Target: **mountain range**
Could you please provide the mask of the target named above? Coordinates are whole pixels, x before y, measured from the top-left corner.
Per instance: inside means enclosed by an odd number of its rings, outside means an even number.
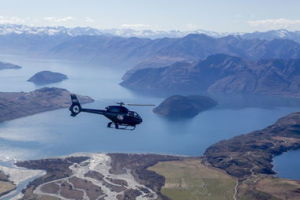
[[[124,37],[134,37],[155,39],[164,38],[179,38],[184,37],[190,34],[204,34],[213,37],[217,38],[229,36],[229,35],[243,38],[244,39],[260,39],[264,40],[283,39],[288,39],[300,42],[300,31],[290,31],[283,29],[266,31],[264,32],[258,32],[258,31],[250,33],[235,32],[233,33],[219,33],[219,32],[203,30],[199,29],[187,31],[177,30],[149,30],[141,30],[126,28],[100,29],[89,27],[74,27],[70,28],[62,26],[32,26],[16,24],[0,24],[0,35],[15,34],[21,34],[44,35],[66,35],[70,36],[91,35],[106,35]]]
[[[256,39],[244,39],[231,36],[220,38],[215,38],[200,34],[192,34],[182,38],[167,38],[154,40],[142,38],[127,38],[111,36],[79,36],[73,37],[61,35],[48,36],[22,35],[8,35],[0,36],[0,53],[11,54],[23,54],[49,58],[75,60],[81,60],[101,64],[124,67],[132,67],[142,62],[152,60],[156,62],[162,60],[161,62],[167,60],[167,64],[173,63],[174,61],[181,60],[197,61],[205,58],[210,55],[221,53],[253,60],[277,58],[284,59],[289,59],[300,58],[300,44],[291,40],[281,39],[276,39],[271,41]]]
[[[183,37],[175,38],[164,38],[154,39],[134,37],[122,37],[111,34],[107,34],[100,30],[89,28],[44,27],[30,27],[22,25],[0,25],[0,54],[19,54],[36,57],[87,61],[92,63],[131,68],[137,65],[152,65],[171,64],[177,61],[181,61],[185,60],[194,62],[214,54],[226,54],[252,60],[280,58],[278,59],[292,59],[299,58],[300,54],[300,44],[293,40],[283,38],[283,31],[278,32],[278,37],[273,36],[272,40],[262,39],[265,37],[255,33],[258,37],[251,37],[251,35],[242,35],[244,36],[231,35],[223,37],[213,37],[206,34],[190,34]],[[293,32],[296,41],[297,32]],[[288,34],[290,39],[292,34]],[[284,32],[287,37],[287,32]]]
[[[297,41],[300,32],[291,32],[284,30],[271,31],[262,33],[258,32],[240,35],[231,35],[220,37],[203,34],[191,34],[177,38],[162,38],[154,39],[138,37],[122,37],[111,34],[107,34],[100,30],[89,28],[43,27],[31,27],[20,25],[0,25],[0,54],[19,54],[43,58],[65,59],[78,61],[78,60],[96,64],[110,66],[116,68],[131,69],[124,75],[122,85],[131,89],[147,91],[169,91],[189,92],[194,91],[201,92],[235,94],[240,93],[294,96],[299,96],[299,73],[300,45]]]
[[[231,94],[242,94],[265,95],[300,96],[300,59],[266,59],[255,61],[251,61],[238,57],[220,54],[210,56],[205,59],[195,63],[178,62],[169,66],[158,68],[148,68],[138,69],[125,76],[124,81],[120,84],[131,89],[142,91],[172,93],[190,93]]]
[[[31,26],[16,24],[0,24],[0,35],[15,34],[22,34],[45,35],[62,35],[62,34],[71,36],[88,35],[107,35],[125,37],[132,37],[149,38],[154,39],[167,37],[170,38],[176,38],[183,37],[189,34],[205,34],[214,37],[221,37],[229,34],[227,33],[218,33],[213,31],[199,30],[188,31],[172,30],[168,31],[158,30],[139,30],[135,29],[125,28],[100,29],[89,27],[76,27],[70,28],[62,26]]]

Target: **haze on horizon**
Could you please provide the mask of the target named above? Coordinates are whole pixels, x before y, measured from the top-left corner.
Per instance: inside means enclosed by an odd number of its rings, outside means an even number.
[[[133,0],[73,0],[28,0],[24,1],[14,0],[2,0],[0,10],[0,24],[23,24],[35,26],[65,26],[69,27],[82,26],[88,26],[101,29],[123,28],[161,30],[178,30],[187,31],[200,29],[221,32],[241,32],[264,31],[274,29],[300,30],[300,1],[296,0],[266,0],[262,1],[258,0],[247,1],[241,0],[229,0],[225,1],[217,0]]]

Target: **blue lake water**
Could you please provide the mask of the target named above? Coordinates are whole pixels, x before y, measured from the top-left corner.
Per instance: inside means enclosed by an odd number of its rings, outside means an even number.
[[[0,160],[31,159],[65,155],[77,152],[125,152],[177,154],[198,156],[202,154],[208,146],[221,140],[252,131],[263,128],[273,123],[279,118],[292,112],[299,111],[300,107],[246,108],[235,109],[217,108],[204,112],[191,120],[175,121],[167,120],[154,114],[149,107],[137,107],[133,108],[143,117],[144,122],[134,131],[123,131],[106,128],[107,120],[101,116],[83,113],[74,118],[70,117],[68,109],[64,109],[38,114],[6,122],[0,123]],[[85,105],[86,107],[101,108],[121,100],[130,103],[144,103],[159,104],[162,100],[161,98],[147,97],[135,94],[118,85],[125,70],[121,69],[116,70],[107,68],[103,66],[95,66],[55,60],[39,60],[5,55],[7,56],[0,56],[0,60],[15,63],[24,67],[19,70],[6,70],[0,71],[0,91],[30,91],[39,87],[26,81],[35,73],[42,70],[50,70],[64,73],[69,76],[69,80],[56,84],[48,85],[68,89],[73,92],[93,97],[96,101],[91,104]],[[275,160],[275,168],[280,174],[287,169],[281,166],[283,162]],[[299,173],[299,168],[294,173]]]
[[[295,179],[300,180],[300,152],[298,151],[289,151],[291,152],[287,152],[277,157],[276,156],[273,163],[274,165],[274,171],[278,173],[278,177],[279,176],[283,178]]]

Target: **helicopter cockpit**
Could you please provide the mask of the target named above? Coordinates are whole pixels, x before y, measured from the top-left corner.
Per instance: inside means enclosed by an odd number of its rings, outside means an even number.
[[[107,112],[116,113],[123,113],[125,114],[129,112],[129,111],[126,107],[120,106],[110,106],[106,107]]]
[[[129,116],[137,118],[142,118],[138,115],[139,114],[133,111],[129,111],[128,113],[128,117]]]

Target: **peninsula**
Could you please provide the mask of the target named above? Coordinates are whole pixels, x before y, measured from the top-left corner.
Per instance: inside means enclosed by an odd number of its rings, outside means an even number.
[[[0,122],[6,121],[39,113],[67,107],[70,105],[70,92],[64,89],[56,88],[50,88],[46,87],[30,92],[0,92],[0,110],[1,108],[0,117]],[[84,96],[79,96],[81,103],[89,103],[94,101],[90,97]]]
[[[18,65],[13,64],[4,62],[0,62],[0,70],[11,69],[21,69],[22,67]]]

